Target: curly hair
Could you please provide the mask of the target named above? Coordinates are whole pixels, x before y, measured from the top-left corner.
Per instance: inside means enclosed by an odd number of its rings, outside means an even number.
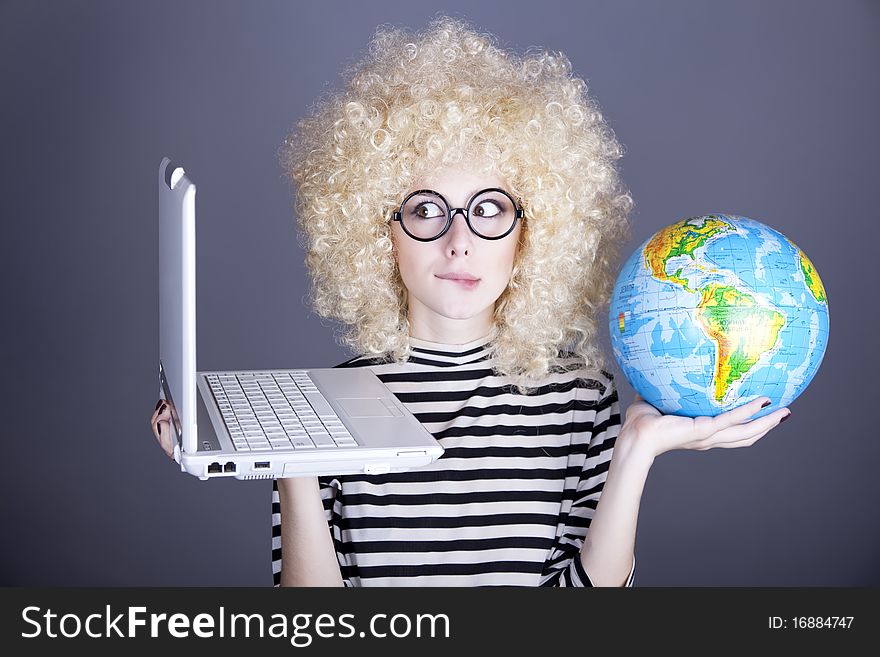
[[[584,367],[604,367],[605,361],[597,340],[613,285],[619,246],[631,236],[627,217],[634,204],[614,164],[624,153],[582,79],[573,75],[570,61],[563,53],[530,48],[521,56],[498,47],[494,35],[478,32],[463,21],[439,14],[419,33],[380,24],[364,58],[343,70],[344,86],[321,95],[284,141],[278,156],[296,191],[295,210],[311,277],[311,300],[315,313],[350,326],[340,341],[357,352],[402,362],[411,354],[406,291],[396,265],[389,218],[424,166],[467,164],[499,173],[523,204],[525,216],[509,285],[495,303],[494,339],[490,347],[496,374],[509,375],[520,392],[528,392],[531,383],[557,368],[554,362],[564,350],[577,357]]]

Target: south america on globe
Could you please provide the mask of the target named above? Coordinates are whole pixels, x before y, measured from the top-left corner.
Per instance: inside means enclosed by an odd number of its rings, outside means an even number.
[[[690,417],[715,416],[762,396],[770,397],[771,404],[751,417],[756,418],[788,405],[803,392],[817,372],[825,353],[829,331],[828,301],[820,277],[806,254],[784,235],[762,223],[740,215],[713,214],[683,219],[658,231],[631,254],[619,273],[610,302],[609,327],[613,355],[629,383],[645,400],[664,413]]]

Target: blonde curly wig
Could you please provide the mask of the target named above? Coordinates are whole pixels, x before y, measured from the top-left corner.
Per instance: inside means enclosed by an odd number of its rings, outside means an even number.
[[[581,78],[574,76],[564,53],[530,49],[522,56],[499,48],[493,35],[478,32],[463,21],[440,15],[418,34],[388,25],[379,26],[370,43],[368,55],[345,70],[341,89],[324,93],[284,141],[278,156],[296,190],[295,209],[311,278],[311,302],[316,313],[350,326],[340,341],[357,352],[402,362],[411,354],[406,291],[397,269],[389,217],[425,166],[465,164],[499,172],[526,211],[510,283],[495,305],[495,337],[491,346],[495,373],[509,375],[520,392],[529,392],[530,384],[555,369],[560,351],[569,351],[587,368],[604,367],[605,360],[597,343],[616,273],[618,247],[631,235],[627,217],[634,204],[615,167],[623,151]]]

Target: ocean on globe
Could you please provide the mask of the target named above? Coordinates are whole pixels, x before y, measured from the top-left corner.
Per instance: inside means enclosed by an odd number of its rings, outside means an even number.
[[[624,264],[617,279],[610,304],[609,321],[611,344],[615,359],[632,387],[647,401],[663,413],[692,417],[717,415],[762,396],[770,397],[772,404],[751,417],[756,418],[786,406],[800,395],[816,374],[825,353],[829,330],[828,302],[822,282],[810,260],[791,240],[763,223],[739,215],[713,214],[685,219],[661,229],[641,245]]]

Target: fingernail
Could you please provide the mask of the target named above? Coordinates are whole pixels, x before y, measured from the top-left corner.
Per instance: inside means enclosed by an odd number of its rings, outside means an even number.
[[[164,400],[160,399],[157,403],[157,404],[154,410],[158,411],[158,410],[160,407],[164,402]]]
[[[790,417],[791,416],[791,412],[789,412],[789,413],[780,419],[780,423],[784,421]]]
[[[771,401],[769,399],[762,404],[761,408],[764,408],[770,405],[771,403]]]

